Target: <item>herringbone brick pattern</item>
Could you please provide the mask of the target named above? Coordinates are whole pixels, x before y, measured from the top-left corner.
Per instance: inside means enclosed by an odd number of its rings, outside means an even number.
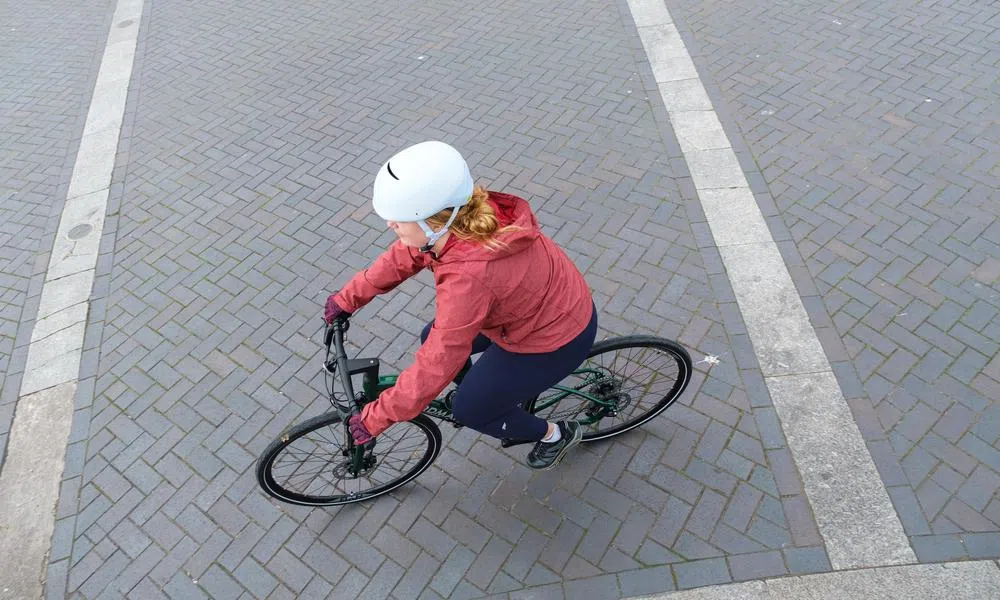
[[[19,390],[24,363],[48,252],[57,223],[51,218],[58,215],[63,203],[97,67],[95,60],[106,37],[105,5],[94,2],[55,5],[23,5],[4,11],[3,34],[0,38],[0,178],[0,465],[4,458],[7,438]]]
[[[1000,9],[994,2],[963,1],[895,3],[856,1],[834,5],[820,2],[667,3],[697,53],[696,64],[717,86],[763,177],[797,251],[793,272],[867,441],[918,556],[924,561],[1000,556],[1000,221],[1000,182],[996,94]]]
[[[195,3],[155,2],[144,21],[116,185],[109,217],[116,245],[98,267],[103,310],[94,399],[84,433],[73,438],[50,569],[50,594],[75,597],[368,598],[577,597],[583,588],[624,596],[778,574],[830,569],[724,273],[695,201],[677,188],[676,142],[662,139],[663,105],[645,95],[637,40],[622,7],[598,2],[542,4],[520,0],[497,3],[301,3],[295,6],[214,1]],[[432,136],[459,144],[485,183],[529,197],[547,231],[568,248],[595,290],[604,335],[651,332],[679,339],[697,356],[721,356],[718,366],[701,365],[684,403],[631,436],[580,450],[556,471],[537,475],[522,465],[523,447],[502,453],[496,443],[465,430],[445,430],[448,443],[437,464],[418,481],[368,505],[311,511],[272,502],[257,488],[252,469],[257,454],[288,425],[324,410],[317,331],[324,296],[371,260],[391,238],[367,206],[372,173],[392,150]],[[398,368],[408,363],[421,325],[432,316],[433,292],[422,275],[359,313],[350,334],[352,349]]]

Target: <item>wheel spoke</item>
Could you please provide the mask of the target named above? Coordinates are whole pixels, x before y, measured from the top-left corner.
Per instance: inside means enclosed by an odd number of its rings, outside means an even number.
[[[612,416],[582,396],[570,394],[539,414],[549,419],[574,418],[586,421],[605,412],[598,420],[586,425],[588,437],[604,437],[630,429],[657,414],[672,403],[687,381],[679,382],[683,366],[685,374],[688,369],[681,361],[690,360],[656,342],[623,340],[620,345],[612,343],[607,348],[592,356],[580,368],[593,369],[604,375],[580,388],[575,382],[587,380],[576,373],[562,382],[565,387],[578,389],[581,393],[603,395],[605,399],[614,403],[616,414]],[[587,412],[596,412],[593,416]]]
[[[431,459],[432,439],[427,426],[408,422],[395,425],[377,438],[371,454],[374,458],[374,465],[355,476],[349,474],[350,457],[345,450],[346,442],[340,441],[345,434],[342,422],[338,421],[309,429],[285,441],[266,465],[270,483],[264,489],[282,499],[305,504],[326,504],[356,501],[392,488],[426,468]]]

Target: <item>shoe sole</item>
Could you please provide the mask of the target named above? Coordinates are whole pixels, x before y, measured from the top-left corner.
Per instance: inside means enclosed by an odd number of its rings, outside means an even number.
[[[556,467],[570,450],[582,441],[583,432],[582,427],[578,426],[573,437],[560,452],[556,457],[551,464],[540,468],[534,468],[537,470],[550,470]]]

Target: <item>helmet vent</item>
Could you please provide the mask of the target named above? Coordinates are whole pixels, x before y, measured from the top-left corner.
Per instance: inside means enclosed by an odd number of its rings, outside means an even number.
[[[392,177],[398,181],[399,181],[399,179],[393,172],[389,163],[387,163],[386,166],[388,172]]]

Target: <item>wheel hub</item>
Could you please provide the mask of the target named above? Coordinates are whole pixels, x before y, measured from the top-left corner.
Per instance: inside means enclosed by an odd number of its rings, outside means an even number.
[[[591,389],[591,393],[602,400],[606,404],[596,405],[592,406],[586,410],[586,414],[592,418],[602,418],[608,416],[614,417],[631,404],[632,399],[630,395],[621,391],[622,383],[620,380],[613,378],[603,378],[594,384]]]
[[[336,478],[341,479],[354,479],[368,475],[377,465],[377,460],[375,454],[366,454],[363,459],[361,468],[357,473],[353,472],[352,463],[353,461],[349,459],[341,461],[335,464],[333,468],[333,473]]]

